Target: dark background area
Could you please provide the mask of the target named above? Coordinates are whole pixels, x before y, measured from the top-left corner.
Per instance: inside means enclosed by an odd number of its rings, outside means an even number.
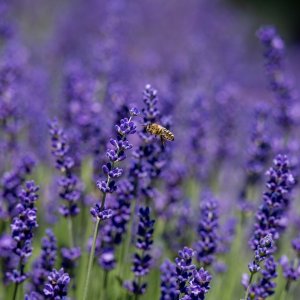
[[[265,23],[274,24],[282,32],[289,43],[300,43],[300,0],[229,0],[233,3],[238,6],[241,10],[245,11],[245,10],[255,16],[259,24],[267,24]]]

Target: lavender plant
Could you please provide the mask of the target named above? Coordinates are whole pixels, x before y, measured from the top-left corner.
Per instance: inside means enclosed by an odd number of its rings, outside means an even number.
[[[24,189],[22,189],[19,195],[19,202],[16,207],[17,215],[13,218],[11,226],[11,235],[14,241],[14,245],[12,249],[12,255],[16,257],[13,260],[15,264],[6,272],[6,277],[8,282],[13,282],[15,286],[13,297],[15,300],[17,295],[19,285],[25,281],[28,275],[25,271],[25,265],[28,259],[32,255],[32,251],[33,233],[35,228],[38,227],[37,220],[35,203],[38,198],[37,194],[38,188],[33,181],[26,181]]]
[[[136,133],[136,125],[131,119],[139,114],[137,109],[134,108],[130,110],[130,118],[125,118],[120,120],[120,124],[116,125],[115,127],[117,134],[117,139],[110,138],[110,143],[114,148],[108,148],[106,154],[109,162],[102,166],[103,171],[106,176],[106,180],[101,180],[96,183],[102,194],[101,204],[97,203],[91,209],[91,214],[96,220],[94,231],[92,248],[91,249],[84,292],[84,299],[88,298],[87,297],[89,283],[94,257],[96,244],[96,240],[98,232],[100,222],[104,220],[112,217],[112,210],[105,207],[105,203],[107,194],[115,192],[117,188],[116,181],[122,174],[124,170],[116,166],[117,163],[122,161],[126,159],[126,150],[132,149],[132,146],[127,139],[127,136]]]
[[[123,286],[129,291],[135,295],[136,300],[140,297],[138,296],[145,293],[147,285],[147,283],[143,282],[143,278],[149,273],[151,261],[151,257],[150,252],[153,241],[154,223],[155,221],[150,219],[150,210],[147,206],[146,208],[141,207],[139,210],[139,221],[137,233],[137,239],[135,245],[138,251],[134,254],[133,261],[133,265],[132,270],[134,274],[135,279],[131,281],[126,281]]]
[[[193,300],[197,299],[296,300],[300,292],[299,239],[299,128],[298,80],[299,76],[297,45],[277,11],[274,26],[262,26],[255,34],[253,28],[258,24],[249,11],[234,9],[235,1],[228,5],[226,1],[128,1],[124,0],[54,1],[0,1],[0,299],[15,300],[69,299],[132,300]],[[172,141],[163,143],[148,128],[171,130]],[[260,58],[260,43],[263,49],[264,70]],[[60,121],[47,122],[52,115],[58,116]],[[278,33],[283,32],[288,39],[287,44]],[[263,12],[258,19],[265,22]],[[51,154],[49,150],[49,131],[51,142]],[[144,87],[142,97],[137,92]],[[213,192],[201,197],[207,190]]]

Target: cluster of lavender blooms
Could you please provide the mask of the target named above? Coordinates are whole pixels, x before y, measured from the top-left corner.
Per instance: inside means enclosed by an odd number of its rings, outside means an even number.
[[[54,267],[57,255],[57,240],[52,230],[48,229],[46,232],[46,236],[42,238],[41,245],[41,251],[40,255],[34,262],[32,266],[32,271],[30,275],[30,292],[35,294],[36,298],[42,297],[44,292],[43,291],[45,284],[50,273]]]
[[[274,160],[274,166],[267,171],[268,180],[266,184],[266,190],[263,196],[263,201],[256,215],[256,222],[254,225],[254,231],[250,243],[252,249],[257,250],[260,244],[261,239],[270,234],[275,241],[279,239],[281,234],[286,229],[286,224],[287,212],[290,205],[290,193],[295,183],[294,178],[290,171],[289,164],[287,157],[279,154]],[[274,243],[272,251],[274,252],[276,247]]]
[[[116,192],[116,203],[112,209],[113,213],[111,218],[106,222],[101,230],[100,240],[99,244],[102,246],[96,249],[96,256],[98,257],[98,261],[100,265],[103,269],[108,271],[113,269],[116,267],[115,248],[123,242],[127,229],[131,214],[131,202],[134,198],[134,188],[132,184],[128,180],[124,180],[119,182],[117,191]]]
[[[59,125],[57,119],[49,123],[49,130],[51,137],[51,152],[55,159],[55,167],[61,172],[61,176],[58,181],[59,189],[59,196],[66,202],[59,206],[59,212],[62,216],[68,219],[69,225],[69,236],[70,242],[69,247],[61,248],[62,262],[62,267],[67,270],[71,275],[81,254],[80,247],[76,247],[75,244],[73,235],[74,235],[72,223],[75,216],[79,214],[80,210],[78,204],[78,202],[81,196],[81,185],[80,181],[76,175],[74,169],[74,165],[75,163],[73,158],[69,156],[70,147],[66,136],[63,130]]]
[[[135,279],[131,281],[126,281],[124,284],[125,288],[131,292],[136,295],[141,295],[145,293],[147,285],[148,283],[142,282],[142,278],[146,276],[150,272],[151,256],[150,254],[151,246],[153,243],[153,239],[154,225],[155,221],[150,219],[150,210],[147,206],[146,208],[141,207],[139,210],[139,221],[136,240],[136,244],[135,244],[137,251],[134,255],[133,260],[133,265],[132,270],[134,274]]]
[[[300,254],[300,238],[298,237],[294,239],[293,239],[291,243],[293,249],[295,253],[296,254],[294,259],[289,260],[289,258],[285,255],[280,258],[279,262],[282,268],[283,274],[286,280],[285,289],[288,293],[289,288],[293,281],[298,281],[300,278],[300,264],[299,260]]]
[[[55,166],[62,174],[59,180],[59,185],[60,189],[59,193],[60,197],[67,202],[59,207],[59,213],[65,217],[72,217],[77,216],[79,212],[78,201],[80,197],[79,181],[73,170],[74,162],[73,158],[68,155],[69,149],[69,145],[65,134],[62,128],[60,128],[58,122],[55,120],[49,124],[49,130],[51,137],[52,154],[55,158]]]
[[[130,173],[134,176],[138,178],[140,191],[146,200],[154,199],[157,192],[153,187],[153,183],[160,174],[166,162],[162,154],[163,150],[159,144],[154,142],[154,136],[147,133],[146,128],[147,125],[153,123],[159,123],[160,116],[160,112],[157,105],[158,101],[157,91],[150,85],[146,85],[143,94],[143,101],[145,106],[142,110],[143,118],[143,124],[144,128],[139,134],[143,142],[139,148],[134,153],[135,159],[131,168]]]
[[[53,270],[48,276],[48,280],[43,290],[46,299],[65,299],[68,293],[68,286],[70,282],[70,278],[68,274],[63,272],[65,271],[62,269],[58,270],[54,269]]]
[[[276,285],[272,279],[277,278],[277,266],[273,254],[276,250],[275,241],[279,240],[280,236],[286,227],[285,220],[290,203],[290,194],[295,182],[289,168],[289,163],[286,156],[278,155],[274,160],[274,166],[267,171],[268,179],[266,186],[266,191],[263,197],[263,201],[256,215],[256,222],[254,226],[254,231],[251,239],[250,244],[255,253],[253,261],[248,266],[250,273],[250,278],[246,275],[243,276],[243,284],[246,289],[245,299],[253,299],[254,296],[259,297],[266,298],[274,294]],[[262,278],[252,284],[253,276],[260,271]],[[265,261],[264,267],[262,270],[260,264]]]
[[[290,86],[290,84],[284,72],[284,59],[285,45],[283,40],[278,34],[276,30],[273,26],[266,26],[258,29],[257,35],[264,47],[265,66],[269,83],[278,101],[278,104],[276,114],[277,119],[285,134],[289,134],[292,126],[295,121],[292,111],[294,104],[294,96]]]
[[[131,119],[134,117],[139,115],[139,110],[133,107],[130,111],[130,118],[125,118],[120,120],[120,124],[114,125],[117,133],[117,139],[110,138],[110,142],[112,148],[107,148],[106,155],[109,161],[109,162],[103,165],[102,168],[103,172],[106,176],[106,180],[100,180],[96,183],[99,189],[103,195],[101,203],[96,203],[94,207],[91,208],[91,213],[94,218],[102,220],[110,218],[112,215],[112,209],[105,209],[105,203],[106,195],[114,192],[117,190],[116,179],[122,176],[123,172],[122,168],[116,166],[116,163],[120,162],[126,159],[126,150],[132,149],[132,146],[127,139],[127,136],[136,133],[136,127],[135,123]]]
[[[214,262],[216,252],[217,252],[219,236],[218,235],[218,214],[217,210],[218,206],[218,202],[209,195],[205,195],[202,201],[201,206],[201,213],[199,218],[199,222],[197,231],[199,239],[194,247],[197,253],[197,259],[199,263],[205,267],[210,265]]]
[[[12,248],[15,258],[11,260],[12,265],[7,267],[8,269],[5,275],[8,282],[13,282],[18,284],[24,282],[28,275],[25,271],[25,265],[28,259],[32,254],[33,233],[35,228],[38,227],[37,220],[37,212],[35,204],[38,198],[37,194],[38,188],[33,181],[27,181],[24,187],[21,191],[19,195],[19,202],[16,206],[16,211],[17,215],[13,218],[11,226],[11,236],[14,242]]]
[[[259,105],[255,111],[255,120],[254,129],[251,138],[251,144],[249,152],[249,157],[246,166],[247,172],[243,186],[241,190],[241,194],[240,196],[242,201],[252,199],[248,199],[250,190],[257,185],[260,181],[268,163],[270,159],[271,153],[271,142],[266,132],[266,125],[268,115],[267,110],[268,106]]]
[[[176,259],[174,264],[168,261],[165,262],[161,267],[162,276],[161,277],[161,298],[159,298],[163,300],[171,299],[194,300],[204,300],[206,295],[210,288],[210,282],[212,277],[209,273],[202,268],[198,270],[192,262],[193,257],[195,253],[193,249],[184,246],[184,249],[179,251]]]
[[[24,156],[18,161],[17,161],[15,166],[11,170],[4,173],[1,179],[1,199],[3,199],[3,203],[1,200],[0,209],[0,217],[5,219],[6,218],[13,218],[15,215],[15,209],[18,202],[18,196],[21,186],[25,181],[27,176],[31,173],[35,164],[34,160],[29,156]]]

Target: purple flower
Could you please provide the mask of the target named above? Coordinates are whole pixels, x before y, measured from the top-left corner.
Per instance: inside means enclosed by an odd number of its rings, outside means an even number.
[[[195,270],[193,270],[192,278],[189,285],[188,290],[188,294],[191,300],[201,300],[205,299],[205,294],[209,291],[210,287],[210,282],[212,278],[212,276],[206,271],[202,268],[199,271]]]
[[[105,208],[105,204],[106,194],[110,193],[114,193],[117,189],[116,179],[118,179],[123,173],[123,169],[116,166],[117,162],[123,161],[126,157],[125,151],[132,148],[132,146],[127,139],[127,136],[136,133],[136,126],[132,119],[135,115],[133,113],[130,118],[124,118],[120,120],[120,123],[115,126],[117,133],[117,139],[110,138],[110,143],[112,148],[107,149],[106,155],[109,160],[109,162],[103,165],[102,168],[103,171],[106,176],[106,180],[101,180],[97,182],[97,187],[99,188],[103,195],[101,204],[97,204],[90,210],[93,217],[100,219],[106,219],[112,217],[112,211]]]
[[[90,209],[90,212],[92,216],[96,219],[97,218],[101,220],[105,220],[111,218],[113,214],[113,213],[112,209],[107,209],[101,210],[100,206],[97,202],[95,205],[95,206]]]
[[[132,270],[135,276],[134,280],[130,282],[125,282],[124,287],[136,295],[142,294],[146,291],[147,284],[141,282],[142,277],[148,274],[150,270],[151,257],[150,252],[153,241],[154,223],[156,222],[150,218],[150,210],[147,206],[146,208],[141,207],[139,210],[139,221],[137,233],[137,239],[135,245],[138,251],[134,254],[133,261],[133,265]]]
[[[59,207],[59,212],[65,217],[72,217],[76,216],[79,212],[79,208],[77,203],[81,195],[80,185],[80,181],[74,173],[73,169],[74,165],[74,160],[68,155],[69,151],[69,145],[65,134],[62,128],[60,128],[58,122],[55,120],[49,123],[49,131],[51,136],[52,148],[52,153],[55,159],[56,163],[56,167],[62,174],[58,181],[58,184],[60,188],[59,195],[66,203]]]
[[[282,256],[279,261],[280,264],[282,268],[284,277],[286,278],[288,282],[300,280],[300,263],[296,261],[298,260],[291,260],[290,262],[287,256]]]
[[[54,268],[51,273],[48,276],[48,281],[45,285],[43,291],[46,298],[47,299],[53,299],[62,300],[66,298],[68,291],[68,286],[70,282],[70,278],[68,274],[64,272],[64,271],[63,267],[58,271]]]
[[[168,260],[166,260],[161,266],[160,270],[161,272],[161,293],[160,300],[166,300],[177,299],[179,295],[179,293],[177,287],[177,279],[176,266]]]
[[[258,281],[258,282],[252,285],[249,294],[249,298],[246,300],[251,299],[265,299],[270,296],[274,294],[275,290],[276,284],[273,280],[277,277],[277,265],[272,255],[265,261],[264,268],[261,272],[261,277]]]
[[[26,178],[26,176],[30,174],[35,164],[34,160],[29,156],[24,156],[19,160],[14,168],[10,171],[5,173],[1,179],[2,197],[5,201],[7,205],[7,212],[10,217],[14,217],[16,213],[15,211],[15,207],[19,200],[18,195],[19,197],[19,191]]]
[[[190,248],[186,247],[182,248],[184,249],[178,252],[178,256],[175,260],[176,266],[177,280],[178,288],[178,292],[181,293],[186,294],[187,292],[187,285],[192,274],[196,267],[195,266],[192,262],[193,257],[195,254],[194,250]]]
[[[298,237],[292,240],[292,246],[295,251],[297,255],[297,257],[300,257],[300,236],[298,236]]]
[[[105,270],[111,270],[115,268],[116,262],[114,248],[103,247],[105,248],[101,250],[101,254],[99,255],[98,262],[101,267]]]
[[[39,257],[34,261],[30,275],[31,281],[30,290],[34,292],[34,296],[28,296],[31,297],[39,297],[43,297],[43,288],[49,274],[52,270],[55,264],[57,253],[57,243],[56,238],[51,229],[46,229],[46,236],[43,237],[41,243],[41,253]]]
[[[241,195],[243,201],[247,196],[247,189],[252,186],[256,184],[261,180],[263,173],[266,168],[266,164],[269,162],[271,151],[271,147],[270,140],[266,133],[266,121],[268,114],[268,107],[261,105],[255,108],[255,122],[254,127],[251,138],[251,144],[249,152],[249,157],[246,166],[246,176],[245,181]]]
[[[269,84],[275,95],[278,101],[277,109],[275,113],[278,121],[280,125],[287,135],[290,131],[291,127],[295,121],[292,113],[294,100],[294,96],[292,92],[287,79],[284,72],[284,64],[285,46],[284,42],[278,34],[275,28],[271,26],[264,26],[257,31],[257,35],[264,47],[265,66]]]
[[[100,213],[99,217],[101,220],[104,219],[103,212],[110,211],[108,216],[110,219],[105,223],[101,229],[101,233],[98,238],[101,248],[96,250],[96,255],[98,258],[98,262],[103,269],[108,270],[112,270],[115,266],[116,262],[115,255],[115,247],[121,244],[123,237],[126,232],[128,223],[130,219],[131,212],[130,208],[131,204],[131,200],[134,198],[133,192],[134,188],[131,183],[127,180],[123,180],[118,184],[118,188],[116,194],[115,204],[113,205],[113,209],[107,209],[98,213]]]
[[[38,226],[36,218],[36,212],[35,203],[38,197],[37,196],[38,187],[34,183],[33,181],[29,181],[25,183],[25,187],[20,191],[19,197],[20,203],[16,205],[17,216],[13,220],[11,225],[12,237],[15,242],[12,251],[18,258],[19,264],[18,262],[19,268],[15,267],[13,270],[9,270],[6,274],[7,279],[12,282],[21,283],[27,278],[27,274],[24,273],[24,267],[26,262],[32,253],[32,245],[33,233],[34,229]]]
[[[76,261],[80,258],[81,254],[81,251],[79,247],[75,247],[71,248],[63,248],[61,249],[62,261],[62,265],[65,270],[67,270],[71,271],[76,265]]]
[[[282,155],[277,155],[274,161],[274,166],[267,171],[268,179],[266,186],[266,190],[263,197],[263,201],[256,215],[256,222],[254,226],[254,232],[250,242],[250,244],[253,250],[257,250],[260,244],[261,239],[270,234],[274,240],[279,240],[280,234],[284,229],[281,221],[286,215],[290,200],[290,192],[295,184],[293,176],[290,172],[289,164],[286,156]],[[275,245],[273,244],[273,252],[275,249]]]
[[[217,231],[218,229],[218,214],[217,210],[218,204],[215,200],[210,197],[212,196],[206,196],[203,201],[201,205],[201,214],[199,219],[200,221],[198,227],[198,240],[195,246],[196,253],[196,257],[199,262],[205,266],[211,265],[213,263],[215,254],[217,250],[218,242],[219,239]]]
[[[260,263],[266,259],[267,257],[271,255],[273,249],[273,242],[272,237],[270,234],[261,239],[261,240],[256,250],[255,249],[254,259],[250,264],[249,262],[248,268],[251,274],[253,274],[257,273],[260,269]]]

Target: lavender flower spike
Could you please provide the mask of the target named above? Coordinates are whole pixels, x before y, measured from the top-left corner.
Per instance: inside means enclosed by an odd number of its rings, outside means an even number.
[[[50,273],[48,277],[48,281],[45,285],[44,289],[43,290],[45,298],[48,299],[62,300],[66,299],[66,298],[68,291],[68,286],[70,282],[70,278],[68,274],[64,273],[64,269],[63,268],[58,271],[55,269]]]
[[[125,118],[120,120],[120,124],[117,124],[115,127],[117,134],[117,138],[111,138],[110,141],[112,148],[109,148],[106,153],[109,161],[102,166],[103,171],[107,179],[96,182],[98,187],[102,193],[101,203],[97,203],[90,211],[92,216],[96,219],[96,223],[94,228],[93,241],[89,259],[88,267],[85,285],[84,290],[84,294],[83,299],[86,300],[88,293],[88,289],[92,267],[94,259],[96,244],[96,242],[100,221],[112,217],[112,213],[111,209],[105,207],[105,203],[107,194],[115,192],[117,188],[116,181],[123,173],[123,170],[115,165],[126,158],[126,150],[132,149],[132,145],[129,142],[127,138],[128,135],[133,135],[136,131],[136,125],[131,119],[139,114],[139,112],[135,107],[130,110],[130,118]]]
[[[61,128],[56,120],[49,123],[49,131],[51,136],[52,150],[52,154],[55,158],[55,166],[62,174],[59,180],[60,191],[59,194],[61,198],[66,202],[60,206],[59,210],[60,214],[66,217],[72,217],[76,216],[79,212],[79,208],[77,203],[80,197],[80,191],[79,187],[80,183],[78,178],[73,172],[74,162],[73,158],[68,155],[69,151],[69,144],[66,136],[62,128]]]
[[[270,234],[274,240],[278,240],[281,233],[285,228],[282,223],[282,218],[286,216],[290,201],[290,193],[295,183],[294,178],[290,171],[289,163],[287,157],[279,154],[275,157],[273,167],[267,172],[268,178],[266,185],[266,190],[263,197],[263,201],[256,215],[256,222],[254,226],[254,232],[250,242],[250,244],[253,250],[257,250],[259,246],[261,239]],[[273,242],[273,251],[275,251],[275,245]]]
[[[46,235],[42,239],[41,246],[42,250],[40,255],[33,264],[31,275],[31,281],[30,290],[35,292],[36,297],[43,297],[43,289],[46,282],[49,274],[52,270],[54,266],[56,260],[57,252],[57,243],[56,238],[51,229],[46,229]]]
[[[153,241],[152,238],[153,238],[154,226],[155,221],[150,219],[150,210],[147,206],[146,208],[141,207],[139,210],[139,222],[138,226],[137,235],[136,247],[138,251],[134,254],[132,270],[135,276],[135,280],[125,282],[124,287],[135,295],[141,295],[145,293],[147,285],[147,283],[141,283],[142,276],[143,277],[149,273],[151,260],[150,252]]]
[[[25,183],[25,187],[20,191],[19,197],[20,203],[16,205],[17,216],[15,216],[11,225],[12,234],[11,232],[12,237],[15,242],[14,246],[12,250],[18,261],[18,265],[14,269],[7,272],[6,276],[8,280],[17,284],[21,283],[28,277],[24,270],[26,262],[32,253],[32,245],[33,233],[34,229],[38,226],[36,218],[36,212],[35,203],[38,197],[37,194],[38,188],[33,181],[29,181]]]
[[[212,278],[212,276],[206,271],[202,268],[199,271],[195,270],[193,271],[192,278],[190,281],[190,284],[188,288],[188,296],[183,298],[184,299],[197,300],[204,300],[205,296],[208,292],[210,288],[210,282]]]
[[[177,279],[176,266],[168,260],[166,260],[161,266],[160,271],[161,269],[161,293],[160,300],[166,300],[177,299],[179,295],[179,293],[177,287]]]
[[[278,107],[276,112],[276,116],[278,121],[282,128],[285,134],[289,134],[292,126],[296,122],[292,113],[294,101],[294,96],[288,81],[285,75],[284,68],[284,64],[285,46],[284,42],[277,32],[275,28],[271,26],[264,26],[257,31],[257,35],[264,47],[264,51],[265,65],[267,75],[270,86],[276,97],[278,101]]]
[[[131,115],[129,119],[125,118],[120,120],[120,124],[116,125],[115,128],[117,132],[117,138],[115,139],[111,138],[110,141],[112,148],[108,149],[106,153],[109,162],[102,166],[103,173],[106,175],[106,179],[97,182],[97,185],[103,195],[102,200],[100,204],[97,203],[92,209],[91,207],[91,213],[94,218],[102,220],[111,217],[112,213],[111,210],[105,210],[105,202],[107,194],[115,192],[117,188],[116,181],[123,173],[123,169],[116,166],[117,163],[124,160],[126,156],[125,152],[133,147],[132,146],[127,139],[127,136],[136,133],[136,126],[132,119],[133,117],[138,115],[138,112],[136,108],[130,110]]]
[[[178,256],[175,260],[176,264],[177,279],[178,287],[178,292],[181,293],[186,294],[187,292],[187,284],[193,272],[196,268],[194,264],[192,262],[193,257],[195,254],[194,250],[190,248],[186,247],[183,248],[185,249],[178,251]]]
[[[201,207],[201,212],[200,221],[198,227],[198,233],[199,239],[195,246],[195,249],[197,253],[196,259],[204,266],[211,265],[214,259],[218,244],[218,240],[219,240],[217,231],[218,229],[218,213],[217,211],[218,203],[209,195],[204,198],[203,204],[202,202]]]

